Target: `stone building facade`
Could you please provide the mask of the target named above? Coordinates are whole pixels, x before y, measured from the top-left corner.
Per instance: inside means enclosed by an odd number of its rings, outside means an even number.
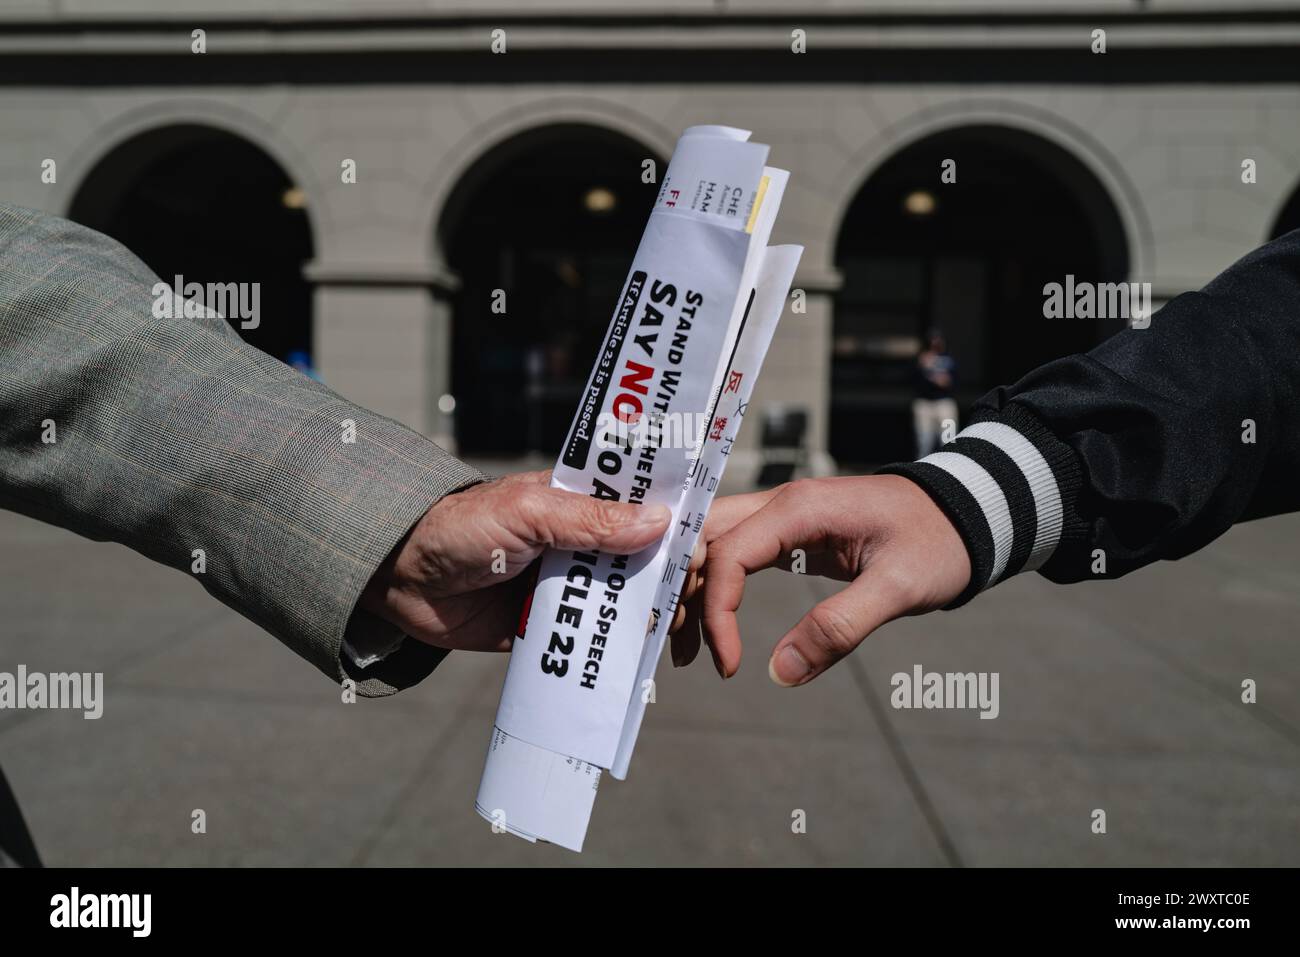
[[[1195,2],[968,3],[729,0],[725,3],[576,0],[470,4],[297,0],[276,4],[190,0],[5,0],[0,5],[0,197],[62,215],[108,201],[148,168],[150,135],[174,127],[208,127],[250,143],[280,167],[300,198],[310,233],[310,256],[301,269],[311,295],[311,353],[317,372],[338,392],[456,445],[452,341],[456,324],[520,321],[465,302],[448,237],[475,213],[471,194],[484,169],[509,179],[514,146],[538,131],[562,130],[615,135],[628,155],[663,161],[686,125],[717,122],[751,129],[793,175],[775,238],[807,247],[796,285],[806,295],[806,310],[784,320],[760,386],[760,402],[807,409],[812,468],[829,470],[838,303],[846,282],[841,246],[856,199],[893,156],[968,128],[1009,139],[1035,169],[1074,191],[1110,277],[1149,284],[1157,303],[1201,283],[1284,227],[1295,228],[1300,161],[1300,16],[1283,3]],[[159,223],[180,245],[199,224]],[[943,203],[939,168],[920,170]],[[627,167],[627,184],[639,183],[640,163]]]

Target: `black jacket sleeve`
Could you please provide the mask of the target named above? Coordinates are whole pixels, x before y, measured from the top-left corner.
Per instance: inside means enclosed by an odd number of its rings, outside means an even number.
[[[997,388],[976,403],[968,426],[942,450],[917,462],[892,465],[880,471],[906,476],[921,485],[953,521],[971,554],[972,582],[952,607],[1015,573],[1034,568],[1057,583],[1118,576],[1159,559],[1177,559],[1204,546],[1238,521],[1300,509],[1300,233],[1298,229],[1250,253],[1201,290],[1177,297],[1152,316],[1148,326],[1127,328],[1086,354],[1062,358],[1034,370],[1013,386]]]

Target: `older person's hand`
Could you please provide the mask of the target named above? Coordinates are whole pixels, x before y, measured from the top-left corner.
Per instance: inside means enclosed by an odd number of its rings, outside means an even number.
[[[509,651],[532,576],[521,574],[549,547],[624,553],[636,552],[659,540],[667,529],[671,513],[665,507],[613,503],[550,487],[548,470],[509,476],[449,495],[437,502],[398,545],[372,577],[361,597],[361,607],[399,626],[411,637],[443,648],[488,651]]]

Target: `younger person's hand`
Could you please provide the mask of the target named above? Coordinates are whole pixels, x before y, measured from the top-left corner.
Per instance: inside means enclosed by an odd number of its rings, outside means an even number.
[[[923,489],[902,476],[884,475],[798,481],[771,491],[719,499],[721,522],[712,526],[713,512],[705,526],[707,545],[700,593],[695,597],[717,668],[725,679],[739,668],[741,645],[736,616],[748,574],[770,567],[791,568],[793,550],[803,549],[806,572],[849,582],[849,586],[812,608],[777,644],[769,662],[769,675],[781,686],[805,684],[846,655],[879,626],[898,617],[924,613],[948,605],[967,587],[971,576],[970,558],[955,528]],[[674,661],[679,647],[688,640],[689,629],[675,637]]]

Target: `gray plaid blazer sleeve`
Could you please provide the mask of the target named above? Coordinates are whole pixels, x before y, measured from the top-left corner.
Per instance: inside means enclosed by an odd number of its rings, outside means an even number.
[[[195,549],[204,550],[206,570],[196,576],[210,593],[269,632],[336,681],[352,676],[363,695],[385,695],[423,679],[445,655],[355,607],[361,591],[382,560],[435,501],[484,477],[417,433],[343,399],[329,389],[244,343],[226,321],[213,315],[170,319],[154,317],[156,276],[118,242],[68,221],[0,203],[0,505],[100,540],[117,541],[159,562],[190,573]],[[377,663],[360,670],[342,647],[397,647]],[[355,421],[355,443],[341,441],[347,419]]]

